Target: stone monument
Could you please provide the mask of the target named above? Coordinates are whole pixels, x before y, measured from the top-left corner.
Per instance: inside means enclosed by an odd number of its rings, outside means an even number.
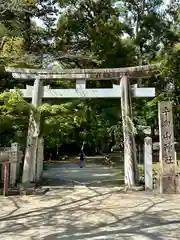
[[[159,156],[160,164],[160,168],[159,183],[160,193],[175,193],[176,191],[176,181],[177,163],[175,153],[174,138],[173,119],[172,106],[172,102],[166,101],[162,101],[164,102],[159,102],[158,106],[159,124],[159,130],[160,152]]]

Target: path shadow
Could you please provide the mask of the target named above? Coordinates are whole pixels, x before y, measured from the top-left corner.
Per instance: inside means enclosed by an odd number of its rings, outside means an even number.
[[[79,164],[67,163],[56,163],[52,164],[47,164],[44,171],[42,183],[43,186],[73,186],[77,185],[96,186],[118,186],[123,184],[124,182],[124,178],[122,174],[122,169],[116,168],[112,169],[106,166],[104,166],[96,164],[88,164],[83,168],[79,168]]]
[[[180,220],[173,220],[169,221],[162,218],[163,214],[163,211],[159,211],[155,213],[148,213],[148,211],[165,201],[161,201],[163,202],[153,203],[148,207],[144,210],[139,212],[132,212],[129,216],[119,218],[117,214],[112,214],[107,210],[100,210],[101,212],[104,211],[104,213],[114,218],[114,221],[110,223],[102,223],[95,226],[91,226],[91,224],[81,227],[77,225],[75,221],[69,221],[69,223],[65,226],[65,230],[58,233],[54,233],[47,236],[42,239],[47,240],[72,240],[79,239],[77,240],[102,239],[113,239],[111,240],[119,239],[126,240],[135,239],[140,240],[138,239],[158,240],[171,239],[166,231],[170,225],[176,226],[173,231],[176,231],[176,235],[180,234],[179,226],[180,228]],[[99,208],[95,208],[94,211],[97,213],[98,209]],[[169,216],[172,214],[168,211]],[[158,228],[159,229],[154,231],[152,230]],[[87,211],[92,211],[92,208]],[[171,238],[174,239],[180,239],[178,238]],[[135,207],[140,207],[140,205],[139,205]],[[163,228],[160,231],[159,228]],[[170,229],[169,233],[172,231]],[[84,209],[86,211],[88,210]]]
[[[153,199],[152,195],[147,195],[141,199],[142,194],[126,194],[115,191],[101,192],[91,189],[91,196],[86,196],[86,194],[79,196],[77,200],[70,196],[68,199],[59,198],[59,202],[53,206],[24,211],[19,213],[15,212],[0,219],[0,223],[3,223],[3,228],[0,229],[0,234],[8,234],[20,236],[26,232],[29,234],[30,229],[32,235],[28,237],[35,238],[39,230],[42,235],[37,239],[52,240],[84,240],[115,239],[129,240],[133,239],[142,240],[148,240],[179,239],[180,233],[180,211],[180,207],[177,208],[173,207],[170,200],[159,198]],[[127,199],[132,197],[131,205],[129,205]],[[116,198],[115,202],[111,201]]]

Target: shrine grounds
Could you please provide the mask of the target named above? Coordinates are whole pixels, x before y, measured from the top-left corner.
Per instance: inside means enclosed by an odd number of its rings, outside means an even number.
[[[119,184],[104,186],[107,184],[102,184],[98,186],[86,183],[94,181],[107,181],[122,180],[116,169],[107,168],[103,168],[95,164],[91,164],[82,169],[83,174],[80,174],[80,168],[72,164],[68,166],[66,165],[60,167],[53,165],[45,168],[44,173],[44,178],[48,177],[52,181],[45,181],[44,184],[49,184],[49,190],[45,195],[25,196],[18,196],[0,197],[1,210],[0,213],[0,240],[85,240],[98,240],[102,239],[115,240],[171,240],[180,239],[180,195],[158,195],[153,193],[139,192],[124,192],[122,188],[117,186]],[[74,180],[70,181],[73,176]],[[53,179],[59,179],[59,181]]]

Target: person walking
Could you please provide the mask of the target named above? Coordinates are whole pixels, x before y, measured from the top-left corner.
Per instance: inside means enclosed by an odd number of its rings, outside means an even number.
[[[79,155],[80,155],[80,168],[83,168],[84,167],[84,163],[85,155],[83,151],[82,149]]]

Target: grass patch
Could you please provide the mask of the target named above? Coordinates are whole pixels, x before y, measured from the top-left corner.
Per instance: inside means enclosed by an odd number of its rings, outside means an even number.
[[[160,166],[160,163],[158,162],[154,163],[152,165],[153,170],[155,171],[159,170]],[[138,164],[138,167],[140,171],[143,170],[144,170],[144,164]],[[180,160],[177,161],[179,166],[180,166]]]
[[[157,171],[157,169],[158,171],[160,166],[159,162],[155,162],[157,163],[153,163],[152,166],[153,170]],[[144,164],[138,164],[138,167],[140,171],[144,171]]]

